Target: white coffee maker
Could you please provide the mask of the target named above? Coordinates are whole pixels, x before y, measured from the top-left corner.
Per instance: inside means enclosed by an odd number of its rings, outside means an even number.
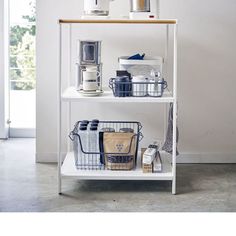
[[[86,96],[98,96],[102,94],[103,93],[102,86],[102,73],[101,50],[101,41],[87,40],[78,40],[78,61],[76,64],[76,90],[82,94]]]
[[[109,17],[109,14],[110,2],[115,0],[84,0],[84,10],[82,18],[92,18],[96,17],[105,18]]]
[[[158,0],[130,0],[130,19],[138,20],[153,19],[158,19],[160,16],[160,1]]]

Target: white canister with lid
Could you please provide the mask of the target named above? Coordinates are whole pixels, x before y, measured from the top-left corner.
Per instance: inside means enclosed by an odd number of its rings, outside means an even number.
[[[100,74],[97,69],[97,67],[87,67],[86,70],[83,71],[83,90],[86,91],[96,91],[98,88],[98,83],[97,78],[98,78]]]
[[[143,97],[147,95],[147,79],[142,75],[137,75],[139,76],[134,76],[132,79],[132,83],[133,89],[132,87],[133,92],[133,96],[136,97]]]
[[[151,73],[152,79],[149,80],[148,89],[148,95],[154,97],[162,97],[163,92],[164,88],[164,80],[165,79],[161,78],[161,73],[159,72],[152,71]]]

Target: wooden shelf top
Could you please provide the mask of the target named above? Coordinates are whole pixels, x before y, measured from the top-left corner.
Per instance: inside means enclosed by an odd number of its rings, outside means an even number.
[[[175,19],[166,19],[148,20],[140,20],[122,19],[59,19],[59,24],[177,24],[177,20]]]

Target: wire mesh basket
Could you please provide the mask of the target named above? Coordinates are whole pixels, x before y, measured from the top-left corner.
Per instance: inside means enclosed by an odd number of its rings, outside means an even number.
[[[139,143],[143,136],[141,132],[142,127],[141,123],[137,122],[127,121],[100,121],[95,124],[91,121],[78,121],[69,136],[73,142],[73,146],[76,169],[81,170],[131,170],[135,168],[136,164]]]
[[[144,82],[133,82],[130,78],[129,82],[117,81],[117,79],[115,78],[111,78],[109,82],[109,86],[112,90],[115,97],[162,97],[165,89],[168,87],[167,82],[163,79],[156,81],[148,80],[148,79]]]

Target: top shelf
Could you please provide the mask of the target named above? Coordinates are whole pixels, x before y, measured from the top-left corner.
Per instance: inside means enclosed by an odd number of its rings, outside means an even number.
[[[59,19],[59,24],[177,24],[177,20],[175,19],[166,19],[148,20],[140,20],[122,19]]]

